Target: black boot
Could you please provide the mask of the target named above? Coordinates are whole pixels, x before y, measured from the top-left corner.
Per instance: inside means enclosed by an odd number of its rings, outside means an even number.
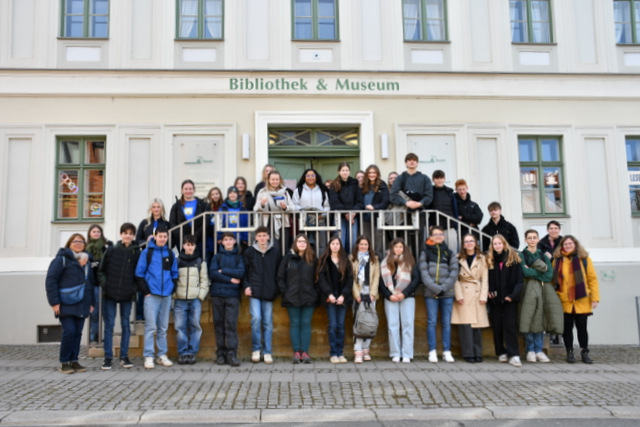
[[[567,349],[567,354],[566,361],[569,363],[575,363],[576,361],[573,349]]]
[[[593,361],[589,356],[589,349],[581,349],[581,354],[582,362],[586,364],[592,364],[593,362]]]
[[[237,367],[241,365],[241,362],[239,358],[238,360],[236,353],[232,352],[231,352],[227,354],[227,363],[233,367]]]

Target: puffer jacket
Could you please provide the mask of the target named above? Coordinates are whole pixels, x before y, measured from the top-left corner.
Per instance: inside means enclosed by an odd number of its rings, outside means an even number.
[[[160,247],[157,246],[153,237],[149,242],[148,246],[141,254],[136,269],[135,275],[138,280],[138,289],[145,295],[151,294],[159,296],[171,296],[178,278],[177,258],[168,254],[171,250],[167,245]],[[147,266],[147,252],[153,247],[151,262]]]
[[[419,265],[422,281],[425,287],[424,294],[425,298],[451,298],[455,297],[454,286],[458,276],[458,261],[452,251],[448,249],[446,243],[436,244],[429,238],[424,246],[420,256]]]
[[[592,302],[600,302],[599,291],[599,284],[597,274],[590,258],[580,259],[580,264],[586,287],[587,296],[576,300],[571,300],[569,288],[575,287],[575,280],[571,265],[571,257],[562,256],[564,257],[554,259],[553,263],[554,269],[558,261],[562,263],[561,267],[564,280],[562,284],[554,282],[558,289],[557,293],[562,303],[564,313],[588,314],[592,314]]]
[[[520,307],[518,324],[520,333],[534,333],[547,332],[560,335],[563,331],[564,325],[562,306],[560,300],[550,282],[553,275],[553,271],[550,261],[538,248],[535,253],[531,253],[528,249],[524,249],[521,254],[522,260],[521,264],[524,278],[524,285]]]
[[[314,258],[312,264],[308,264],[301,256],[292,251],[283,258],[278,269],[277,280],[279,290],[282,295],[282,307],[306,307],[315,306],[318,301],[318,289],[315,283],[315,274],[318,260]]]
[[[98,281],[103,290],[103,295],[107,298],[118,302],[131,301],[137,292],[137,287],[135,277],[135,271],[140,255],[140,248],[133,243],[127,247],[120,241],[115,245],[109,247],[104,254],[99,266],[98,275]]]
[[[205,299],[209,290],[209,278],[207,274],[207,268],[206,263],[197,254],[188,255],[182,250],[178,259],[178,279],[175,290],[173,295],[174,299],[192,300],[197,298],[202,301]]]
[[[365,270],[368,270],[369,276],[370,297],[374,300],[379,300],[380,264],[380,263],[378,258],[374,261],[370,260]],[[353,259],[351,255],[350,258],[353,270],[353,285],[352,289],[353,293],[353,297],[356,301],[361,298],[362,287],[360,283],[358,283],[358,277],[359,263],[357,258]]]
[[[238,246],[236,245],[230,252],[221,247],[216,255],[214,255],[211,261],[209,273],[212,282],[210,291],[212,297],[236,298],[240,298],[242,290],[242,282],[236,284],[232,283],[232,279],[237,279],[242,280],[245,275],[245,266],[243,256],[239,254]]]
[[[83,268],[76,259],[72,250],[68,248],[61,248],[58,252],[56,256],[51,262],[46,275],[45,284],[47,299],[50,306],[60,305],[60,312],[59,317],[80,317],[85,318],[90,315],[90,308],[96,306],[94,291],[94,278],[92,270],[88,262]],[[59,289],[72,288],[82,283],[85,283],[84,299],[80,302],[75,304],[62,304],[60,299]]]
[[[453,307],[451,321],[452,324],[467,324],[474,328],[484,328],[489,326],[488,314],[486,304],[488,297],[488,269],[485,255],[478,254],[473,258],[470,268],[466,259],[459,259],[459,275],[454,287],[456,301],[463,300],[462,304],[454,304]]]
[[[278,294],[278,288],[276,280],[277,270],[282,258],[281,252],[277,245],[274,245],[273,240],[270,240],[266,251],[261,251],[257,241],[244,252],[244,263],[246,272],[243,284],[243,289],[251,288],[252,296],[250,297],[268,301],[274,301]]]

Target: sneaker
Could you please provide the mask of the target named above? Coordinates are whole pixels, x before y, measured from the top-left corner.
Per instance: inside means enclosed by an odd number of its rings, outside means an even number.
[[[238,367],[241,365],[241,361],[239,360],[235,354],[229,354],[227,357],[228,362],[230,366],[234,367]],[[195,360],[195,356],[193,356],[194,358]]]
[[[539,352],[535,354],[537,362],[546,363],[550,362],[550,360],[548,356],[544,353],[543,352]]]
[[[152,369],[155,367],[153,357],[145,357],[144,366],[145,369]]]
[[[476,363],[481,363],[483,362],[483,358],[481,356],[478,356],[474,357],[475,364]]]
[[[102,365],[101,370],[111,370],[112,366],[112,359],[108,358],[105,358]]]
[[[394,363],[399,363],[400,361],[400,357],[398,356],[394,356],[396,357],[392,357],[391,361]]]
[[[130,361],[128,357],[125,356],[120,359],[120,366],[127,369],[131,368],[134,366],[132,362]]]
[[[354,351],[354,363],[359,364],[363,363],[363,352],[361,351]]]
[[[75,373],[76,372],[80,372],[78,373],[86,372],[86,367],[82,366],[78,361],[73,361],[75,362],[71,362],[71,366]]]
[[[178,362],[179,365],[183,365],[187,364],[187,361],[188,355],[179,355]],[[159,362],[157,362],[160,364],[163,364]]]
[[[307,352],[302,352],[300,358],[301,356],[301,361],[306,364],[308,364],[312,362],[312,360],[310,356],[309,356]]]
[[[273,359],[271,354],[264,354],[263,360],[264,358],[264,363],[269,365],[273,363]]]
[[[402,363],[410,363],[411,361],[411,359],[407,357],[403,357],[402,359]]]
[[[186,363],[191,365],[196,364],[197,360],[195,355],[193,354],[191,355],[187,355],[187,359],[185,360],[188,362]]]
[[[509,359],[509,364],[515,367],[521,367],[522,365],[521,361],[519,357],[520,356],[514,356]]]
[[[340,363],[339,360],[338,356],[331,356],[330,359],[330,363],[333,364],[338,364]]]
[[[339,361],[340,364],[344,364],[348,363],[348,361],[346,357],[342,355],[341,355],[338,357]]]
[[[171,367],[173,364],[173,362],[165,355],[161,355],[163,356],[158,357],[156,361],[157,364],[163,366],[167,367]]]
[[[444,351],[443,354],[443,358],[445,362],[450,363],[454,363],[455,361],[450,351]]]
[[[588,349],[582,349],[581,352],[581,358],[583,363],[588,364],[593,364],[593,360],[590,358]]]
[[[226,357],[224,355],[221,355],[217,356],[215,363],[218,365],[225,365],[226,363]]]
[[[366,361],[371,361],[372,359],[370,355],[369,349],[364,349],[363,352],[363,360]]]
[[[526,355],[526,361],[530,363],[534,363],[537,361],[536,354],[534,351],[528,351]]]
[[[466,361],[464,362],[471,363],[476,363],[476,361],[475,357],[464,357],[462,358]]]
[[[59,372],[63,373],[64,374],[72,374],[75,372],[70,363],[62,363],[60,369],[59,367]]]
[[[293,356],[292,361],[293,364],[297,364],[301,362],[301,354],[299,352],[295,352]]]
[[[251,361],[254,363],[259,363],[261,358],[261,352],[258,350],[252,352]]]
[[[428,354],[428,361],[432,363],[437,363],[438,361],[436,350],[430,350]]]
[[[504,363],[508,362],[508,356],[505,354],[501,354],[500,356],[499,354],[498,360],[499,362]]]

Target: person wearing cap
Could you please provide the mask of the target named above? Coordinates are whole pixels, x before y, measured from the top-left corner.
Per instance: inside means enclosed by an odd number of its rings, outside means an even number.
[[[232,186],[227,189],[227,196],[220,208],[220,212],[226,212],[222,216],[222,228],[244,228],[248,226],[248,214],[240,214],[241,211],[245,211],[246,209],[241,200],[239,200],[239,191],[237,187]],[[245,249],[248,245],[248,232],[244,231],[245,232],[236,232],[234,233],[236,241],[238,242],[241,249]],[[223,233],[221,230],[218,234],[218,241],[221,242]]]

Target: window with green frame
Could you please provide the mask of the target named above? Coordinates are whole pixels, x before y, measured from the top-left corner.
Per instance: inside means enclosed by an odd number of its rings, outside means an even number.
[[[640,43],[640,0],[614,0],[614,12],[615,32],[616,44],[636,44]]]
[[[62,9],[61,18],[61,37],[72,38],[108,38],[109,14],[109,0],[62,0],[61,5]]]
[[[292,0],[293,20],[293,40],[338,40],[338,0]]]
[[[564,189],[564,176],[561,138],[556,136],[522,136],[518,137],[520,173],[520,183],[523,214],[536,216],[543,215],[564,215],[566,211]]]
[[[183,39],[210,40],[223,40],[224,6],[223,0],[176,0],[176,6],[177,10],[176,14],[177,18],[177,39]]]
[[[404,41],[423,41],[427,42],[436,41],[447,41],[446,12],[446,0],[402,0],[403,17]]]
[[[552,35],[551,8],[551,4],[550,0],[510,0],[510,12],[512,43],[553,43]]]
[[[55,220],[95,221],[104,219],[105,137],[58,137],[56,144],[56,161]]]
[[[269,128],[269,147],[270,155],[287,155],[293,154],[300,155],[300,148],[304,146],[304,155],[314,156],[315,155],[324,155],[329,151],[336,156],[359,156],[359,128]]]
[[[633,216],[640,216],[640,136],[631,136],[626,138],[626,145],[627,165],[629,177],[629,192],[631,208],[631,212]]]

